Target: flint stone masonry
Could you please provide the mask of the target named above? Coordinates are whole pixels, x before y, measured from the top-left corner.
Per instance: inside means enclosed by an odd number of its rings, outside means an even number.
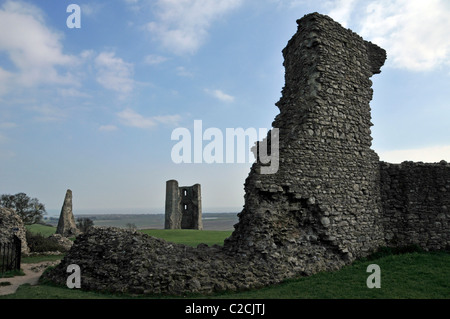
[[[369,102],[372,98],[371,76],[379,72],[386,58],[385,51],[349,30],[343,28],[328,17],[313,13],[298,21],[298,31],[284,49],[285,83],[280,101],[276,104],[281,111],[271,126],[279,128],[279,153],[280,161],[278,173],[271,175],[258,174],[262,165],[254,164],[245,183],[245,205],[234,233],[225,243],[226,249],[239,255],[250,254],[272,259],[279,263],[289,263],[293,273],[311,273],[321,270],[333,270],[358,257],[364,256],[383,244],[382,227],[376,221],[380,219],[381,205],[379,194],[378,172],[379,158],[371,148],[370,126],[372,127]]]
[[[202,216],[201,187],[200,183],[192,186],[183,186],[179,187],[177,180],[170,180],[166,182],[166,193],[165,216],[165,229],[192,229],[203,230]]]
[[[27,244],[26,237],[26,230],[23,222],[20,216],[12,209],[0,207],[0,242],[5,244],[11,242],[14,234],[21,240],[21,252],[25,254],[29,254],[29,248]]]
[[[438,163],[424,163],[404,162],[400,164],[391,164],[384,162],[380,162],[381,184],[381,194],[383,206],[382,224],[387,245],[392,246],[401,246],[416,245],[421,247],[425,250],[440,250],[445,249],[450,250],[450,164],[444,161]]]
[[[72,205],[72,192],[69,188],[66,192],[64,201],[58,222],[56,233],[64,237],[70,237],[78,235],[79,231],[76,226],[75,219],[73,214]]]
[[[75,264],[80,266],[81,272],[82,288],[91,290],[117,292],[182,295],[188,292],[209,294],[214,291],[239,290],[255,287],[261,287],[266,283],[274,283],[278,281],[273,277],[270,269],[256,263],[233,258],[223,253],[220,246],[209,247],[203,244],[196,248],[172,243],[134,231],[109,227],[94,227],[78,237],[71,249],[57,267],[43,276],[64,286],[67,278],[66,270],[68,265]]]
[[[217,291],[253,288],[275,283],[294,276],[315,274],[320,271],[335,270],[386,245],[400,246],[415,243],[430,249],[441,249],[448,244],[450,167],[446,164],[408,164],[394,165],[380,162],[378,156],[371,148],[371,116],[369,103],[372,97],[371,77],[379,72],[386,58],[385,51],[325,16],[314,12],[298,20],[298,30],[284,50],[285,82],[280,101],[276,104],[280,111],[272,126],[279,129],[279,168],[275,174],[260,174],[263,163],[254,163],[245,182],[245,204],[233,233],[225,242],[223,247],[200,245],[196,248],[170,243],[140,234],[114,229],[93,229],[78,238],[59,266],[44,275],[58,283],[65,284],[67,265],[74,263],[81,267],[83,287],[90,289],[129,292],[180,294],[191,292],[209,293]],[[262,143],[271,144],[271,133]]]

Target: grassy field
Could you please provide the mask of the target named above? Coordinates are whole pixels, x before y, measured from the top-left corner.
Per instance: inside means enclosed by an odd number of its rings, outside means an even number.
[[[450,252],[427,253],[423,252],[416,252],[399,254],[387,251],[370,259],[360,260],[335,272],[320,273],[309,277],[302,277],[288,280],[278,285],[250,291],[218,294],[210,296],[187,296],[191,298],[252,299],[309,299],[374,299],[450,299]],[[47,284],[41,284],[36,286],[21,286],[16,294],[0,297],[0,299],[8,299],[12,298],[27,299],[37,298],[42,299],[92,299],[99,298],[103,299],[126,298],[163,298],[159,296],[139,296],[104,294],[79,290],[73,290],[63,287],[57,287]],[[180,231],[168,230],[142,230],[142,232],[171,241],[195,246],[202,242],[210,244],[222,244],[224,239],[230,235],[230,231],[202,231],[184,230]],[[381,289],[369,289],[366,285],[366,280],[369,275],[366,271],[368,264],[378,264],[381,269]],[[49,232],[51,229],[34,227],[32,227],[33,231]]]
[[[164,239],[171,242],[180,243],[191,246],[196,247],[199,243],[204,243],[210,246],[215,244],[222,245],[225,238],[229,237],[233,231],[212,231],[204,230],[200,231],[196,230],[176,230],[154,229],[150,229],[148,230],[141,230],[141,232],[155,237]]]
[[[139,229],[164,229],[164,214],[96,214],[92,215],[84,214],[82,215],[75,215],[75,220],[79,217],[88,218],[92,220],[95,226],[109,226],[125,228],[129,224],[133,224]],[[237,223],[238,221],[237,213],[207,213],[203,212],[203,230],[234,230],[233,225]],[[58,222],[58,218],[51,218],[44,221],[56,227]]]
[[[52,227],[44,225],[38,224],[34,224],[32,225],[26,225],[26,229],[32,232],[33,233],[39,233],[43,235],[45,237],[47,237],[55,233],[56,231],[56,227]]]
[[[143,229],[138,231],[145,234],[177,243],[182,243],[194,247],[201,243],[212,245],[217,244],[222,245],[225,238],[229,237],[233,231],[220,231],[204,230],[200,231],[196,230],[176,230],[154,229]],[[34,233],[40,233],[44,236],[47,237],[55,233],[56,229],[57,228],[44,225],[35,224],[33,225],[28,225],[27,229]]]

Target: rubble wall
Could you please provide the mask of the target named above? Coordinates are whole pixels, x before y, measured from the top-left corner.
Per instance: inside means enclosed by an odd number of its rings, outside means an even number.
[[[404,162],[400,164],[380,163],[381,185],[381,194],[383,206],[383,215],[381,221],[384,226],[384,234],[387,245],[392,246],[403,246],[416,245],[425,250],[435,250],[450,249],[450,164],[443,161],[439,163],[424,163]]]
[[[276,104],[280,111],[272,126],[279,129],[279,168],[276,174],[260,174],[261,164],[254,164],[245,183],[245,204],[235,231],[226,243],[226,247],[237,254],[253,254],[291,264],[293,271],[307,273],[338,268],[345,263],[367,254],[383,244],[383,230],[380,223],[381,203],[379,188],[378,156],[371,148],[371,118],[369,102],[372,98],[371,77],[379,72],[386,58],[386,52],[326,16],[311,13],[298,21],[298,31],[284,50],[285,83],[280,101]]]

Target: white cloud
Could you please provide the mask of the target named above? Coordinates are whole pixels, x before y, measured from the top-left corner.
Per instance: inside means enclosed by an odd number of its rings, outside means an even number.
[[[326,1],[325,6],[330,6],[331,10],[326,14],[330,16],[330,17],[342,24],[344,27],[348,27],[348,21],[350,18],[351,14],[354,9],[355,5],[358,0],[335,0],[337,1],[327,2]]]
[[[444,63],[450,64],[450,39],[449,35],[450,25],[450,6],[447,0],[430,0],[425,2],[420,0],[396,0],[392,4],[386,1],[373,3],[367,7],[367,17],[361,33],[379,42],[381,46],[385,46],[388,53],[392,58],[392,66],[420,71],[425,70],[430,70]]]
[[[61,88],[57,90],[60,95],[64,97],[81,97],[86,98],[90,97],[90,95],[79,90],[75,88]]]
[[[170,126],[176,126],[181,120],[181,116],[177,115],[166,115],[164,116],[154,116],[153,118],[156,122]]]
[[[223,92],[224,91],[218,90],[213,90],[205,89],[204,91],[210,95],[224,102],[233,102],[235,98],[232,96]]]
[[[438,162],[442,160],[450,161],[450,145],[446,145],[442,146],[438,146],[413,149],[402,150],[386,151],[378,151],[381,160],[392,163],[400,163],[404,161],[425,162]]]
[[[133,64],[125,62],[121,58],[115,57],[115,53],[111,52],[102,52],[96,57],[95,61],[95,65],[98,71],[96,80],[105,88],[112,90],[125,95],[131,93],[134,87],[135,82],[132,78],[134,72],[133,68]]]
[[[365,39],[377,44],[387,50],[388,59],[386,64],[392,67],[416,71],[424,71],[431,70],[444,65],[450,66],[450,38],[448,34],[450,29],[450,2],[446,0],[381,0],[368,2],[357,0],[346,1],[342,0],[328,1],[324,8],[329,9],[328,14],[342,24],[352,24],[355,31],[362,35]]]
[[[0,96],[7,93],[10,90],[11,86],[12,79],[14,78],[14,74],[5,70],[3,70],[0,66]]]
[[[155,65],[160,64],[168,60],[168,58],[163,56],[155,55],[148,55],[144,58],[144,62],[147,64],[151,65]]]
[[[147,24],[147,28],[158,41],[168,50],[178,55],[191,54],[195,53],[206,40],[211,24],[219,18],[241,5],[243,0],[158,0],[156,4],[157,11],[156,14],[157,20]]]
[[[64,120],[68,115],[66,111],[64,109],[47,104],[43,104],[45,105],[38,105],[32,106],[28,109],[38,114],[33,118],[37,121],[40,122],[58,122]]]
[[[77,63],[76,57],[64,54],[61,42],[61,34],[51,30],[45,25],[44,16],[40,9],[31,4],[18,1],[6,1],[0,8],[0,52],[5,52],[17,70],[15,73],[10,72],[0,69],[0,82],[4,82],[6,77],[10,83],[13,82],[14,86],[29,87],[47,83],[73,85],[77,82],[70,73],[62,74],[56,69],[61,66],[68,67]],[[4,87],[1,93],[6,93]]]
[[[117,114],[119,118],[123,124],[132,127],[147,129],[156,127],[158,124],[173,125],[177,125],[181,118],[179,115],[156,116],[150,117],[145,117],[131,109],[128,108]]]
[[[84,3],[80,5],[83,18],[84,16],[91,17],[99,13],[103,7],[104,5],[104,3]]]
[[[193,77],[193,73],[189,71],[184,67],[182,66],[180,66],[176,68],[176,71],[178,76],[187,77]]]
[[[101,125],[98,129],[99,131],[104,132],[109,132],[116,131],[118,128],[114,125]]]

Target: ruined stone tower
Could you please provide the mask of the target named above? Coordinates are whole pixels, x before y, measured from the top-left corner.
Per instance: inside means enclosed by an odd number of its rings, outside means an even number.
[[[67,237],[75,236],[79,234],[79,230],[77,229],[72,209],[72,192],[70,189],[66,191],[66,193],[64,201],[58,222],[56,233],[61,235]]]
[[[179,187],[177,180],[170,180],[166,182],[166,193],[165,216],[165,229],[194,229],[201,230],[203,229],[202,218],[201,193],[201,187],[199,183],[192,186],[183,186]]]
[[[381,210],[379,189],[378,156],[371,148],[371,118],[369,102],[372,98],[371,76],[379,72],[386,58],[386,52],[328,17],[314,13],[297,20],[298,30],[283,51],[285,71],[285,83],[280,101],[276,104],[280,111],[272,126],[279,129],[279,168],[276,174],[260,174],[261,163],[254,164],[245,183],[245,205],[235,231],[225,244],[226,248],[239,254],[254,254],[292,264],[292,268],[306,273],[338,267],[348,261],[372,251],[382,243],[382,229],[377,221]]]

